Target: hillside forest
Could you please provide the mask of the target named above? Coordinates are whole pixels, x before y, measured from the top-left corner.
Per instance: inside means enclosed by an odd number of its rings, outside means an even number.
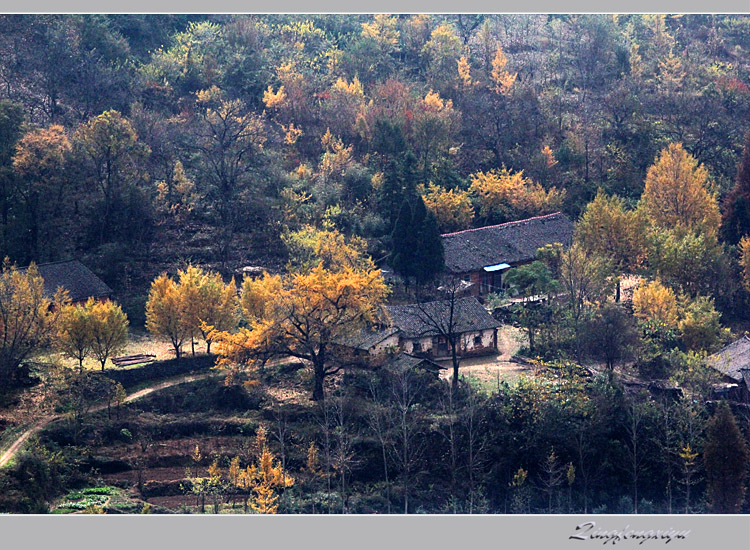
[[[717,392],[723,381],[708,359],[750,327],[750,18],[742,15],[0,15],[0,286],[0,454],[0,511],[15,513],[748,513],[750,403]],[[455,357],[441,374],[393,366],[389,357],[361,358],[342,348],[341,341],[383,322],[384,307],[455,296],[458,281],[446,277],[441,235],[561,212],[576,225],[571,243],[549,243],[533,262],[509,270],[506,287],[482,300],[502,328],[496,379],[476,377],[475,363]],[[72,303],[67,293],[47,294],[36,265],[78,259],[111,288],[113,300]]]

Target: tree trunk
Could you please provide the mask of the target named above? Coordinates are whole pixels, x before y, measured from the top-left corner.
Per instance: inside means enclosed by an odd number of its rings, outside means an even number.
[[[618,302],[619,304],[621,297],[621,281],[620,277],[617,277],[616,292],[615,300],[617,304]]]
[[[384,442],[381,447],[382,449],[382,455],[384,467],[384,472],[386,487],[387,509],[387,513],[390,514],[391,512],[391,491],[388,470],[386,450]]]
[[[314,363],[314,385],[312,397],[312,401],[320,401],[324,400],[324,387],[325,367],[321,356],[318,356]]]
[[[451,342],[451,350],[453,369],[453,374],[451,382],[452,391],[457,390],[458,386],[459,371],[460,363],[458,356],[457,346],[455,342]]]
[[[534,350],[534,332],[532,327],[530,323],[527,328],[528,333],[529,347],[529,352],[533,354]]]

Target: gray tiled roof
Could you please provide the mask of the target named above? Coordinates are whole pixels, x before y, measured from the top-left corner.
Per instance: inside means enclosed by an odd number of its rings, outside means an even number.
[[[456,299],[455,301],[452,327],[450,317],[450,301],[446,300],[396,306],[387,306],[386,309],[391,319],[391,325],[399,329],[405,338],[432,336],[448,332],[452,328],[453,332],[468,332],[500,327],[500,323],[490,315],[474,296]]]
[[[89,269],[77,260],[71,260],[37,265],[38,272],[44,280],[44,292],[47,297],[53,297],[59,286],[68,291],[69,297],[72,302],[84,301],[90,297],[99,298],[112,296],[113,291],[98,277]]]
[[[480,270],[484,267],[504,263],[510,264],[531,261],[536,258],[538,249],[548,244],[559,243],[568,246],[572,241],[574,226],[568,217],[559,212],[552,214],[491,226],[451,233],[442,235],[446,270],[452,273],[463,273]]]
[[[715,354],[708,357],[707,364],[727,376],[739,382],[743,380],[743,370],[750,369],[750,338],[744,336],[730,344]]]
[[[442,370],[446,367],[443,367],[437,363],[425,357],[419,357],[404,353],[398,353],[390,362],[390,366],[397,370],[401,370],[412,369],[420,366],[430,371],[437,371]]]
[[[393,327],[388,327],[381,330],[374,328],[365,328],[337,343],[341,345],[365,351],[369,350],[390,336],[399,332],[397,328]]]

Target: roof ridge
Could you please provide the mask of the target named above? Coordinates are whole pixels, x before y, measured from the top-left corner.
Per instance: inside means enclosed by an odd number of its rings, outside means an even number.
[[[85,266],[83,263],[76,259],[70,259],[68,260],[61,260],[50,262],[40,263],[32,262],[30,262],[36,264],[37,268],[43,266],[54,265],[66,263],[72,263],[76,262],[81,264]],[[28,265],[23,268],[28,268],[31,264]]]
[[[407,304],[400,304],[386,305],[385,308],[404,307],[417,307],[421,305],[423,306],[429,304],[441,303],[450,302],[452,298],[444,298],[446,299],[433,300],[425,302],[415,302]],[[453,299],[454,303],[462,300],[467,301],[477,302],[480,306],[482,305],[476,297],[472,296],[463,296],[461,297],[457,297]]]
[[[481,230],[488,229],[493,229],[536,220],[548,218],[559,215],[565,215],[560,211],[552,213],[533,217],[499,224],[468,229],[450,233],[441,234],[441,237],[448,237]]]

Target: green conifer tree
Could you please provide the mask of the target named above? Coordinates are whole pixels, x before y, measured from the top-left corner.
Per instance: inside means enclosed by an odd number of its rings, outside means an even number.
[[[739,513],[745,497],[745,482],[750,457],[745,440],[727,403],[722,402],[713,416],[707,429],[707,438],[705,446],[704,458],[707,477],[707,486],[709,502],[714,513]]]

